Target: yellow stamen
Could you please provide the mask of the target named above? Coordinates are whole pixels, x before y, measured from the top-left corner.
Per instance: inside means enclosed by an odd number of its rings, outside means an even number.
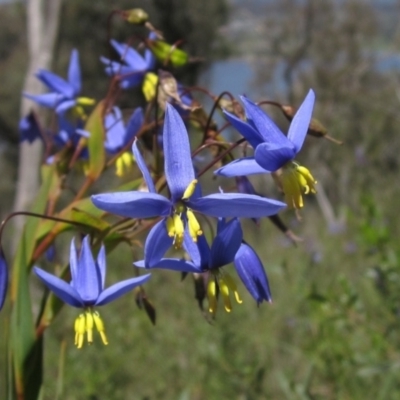
[[[237,286],[234,280],[228,273],[224,273],[223,278],[225,282],[229,289],[233,292],[237,303],[241,305],[242,301],[239,295],[237,288]]]
[[[211,314],[215,314],[217,307],[217,299],[216,292],[217,294],[216,283],[214,277],[211,277],[208,283],[207,288],[207,296],[209,304],[209,311]]]
[[[225,278],[219,277],[218,278],[218,282],[219,288],[223,298],[224,303],[224,307],[227,312],[231,312],[232,308],[232,307],[229,294],[229,288],[224,279]]]
[[[85,325],[86,325],[85,316],[84,314],[80,314],[75,321],[75,344],[79,350],[83,345],[84,336],[86,328]]]
[[[90,106],[95,104],[95,100],[91,98],[85,97],[78,97],[76,100],[77,104],[79,105],[86,106]]]
[[[188,220],[189,233],[192,238],[194,242],[197,242],[197,236],[199,236],[203,234],[199,222],[198,222],[196,217],[193,212],[189,209],[188,208],[186,212]]]
[[[104,345],[108,345],[108,341],[105,332],[104,325],[103,321],[100,316],[98,312],[97,311],[93,313],[93,317],[96,328],[100,334],[102,341]]]
[[[93,342],[93,328],[94,324],[92,312],[91,311],[87,311],[86,314],[86,324],[87,340],[89,344],[92,344]]]
[[[133,165],[133,158],[131,153],[129,152],[125,152],[117,158],[115,166],[116,166],[116,174],[117,176],[122,177],[126,171],[127,170]]]
[[[186,200],[190,198],[193,194],[195,190],[196,186],[198,182],[197,179],[194,179],[188,186],[184,192],[182,198],[182,200]]]
[[[155,98],[157,86],[158,84],[158,76],[154,73],[150,72],[145,75],[142,86],[142,91],[147,102],[149,102]]]

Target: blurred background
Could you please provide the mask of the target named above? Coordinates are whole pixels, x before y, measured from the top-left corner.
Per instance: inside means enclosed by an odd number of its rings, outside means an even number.
[[[150,14],[152,24],[162,31],[170,42],[184,38],[183,49],[205,61],[176,71],[177,78],[188,85],[201,84],[215,94],[227,90],[236,95],[245,94],[255,101],[269,99],[298,107],[310,87],[316,91],[317,99],[314,115],[328,129],[329,135],[344,142],[341,146],[324,139],[308,137],[298,160],[311,170],[318,181],[318,195],[307,197],[300,222],[291,211],[282,212],[282,218],[303,241],[295,247],[266,219],[257,227],[250,221],[244,221],[245,239],[258,250],[269,276],[274,302],[257,307],[243,287],[239,288],[244,301],[228,315],[221,306],[215,321],[206,320],[196,304],[191,276],[181,282],[179,276],[167,271],[156,271],[146,290],[157,311],[157,323],[154,327],[129,295],[103,309],[110,345],[106,348],[98,341],[80,351],[73,347],[73,323],[77,312],[66,307],[45,334],[45,382],[42,399],[177,399],[181,400],[226,399],[400,399],[400,227],[398,221],[400,190],[398,179],[400,144],[399,128],[400,78],[400,0],[180,0],[114,1],[95,1],[64,0],[61,5],[51,70],[65,77],[71,48],[77,48],[81,55],[84,95],[99,99],[105,96],[108,83],[98,57],[107,54],[107,19],[111,10],[141,7]],[[0,6],[0,210],[2,218],[12,210],[16,188],[19,138],[17,129],[21,111],[21,92],[28,67],[26,2],[2,2]],[[132,255],[132,249],[121,247],[108,258],[111,282],[120,268],[129,271]],[[270,176],[256,176],[251,180],[262,195],[276,196]],[[118,22],[113,25],[113,37],[124,42],[132,35],[133,27]],[[140,94],[132,91],[121,99],[122,106],[131,107],[143,101]],[[5,350],[2,339],[0,346],[0,398],[4,386]],[[288,124],[277,108],[265,107],[285,132]],[[212,184],[227,187],[235,182],[219,178]],[[5,325],[0,315],[0,329]]]

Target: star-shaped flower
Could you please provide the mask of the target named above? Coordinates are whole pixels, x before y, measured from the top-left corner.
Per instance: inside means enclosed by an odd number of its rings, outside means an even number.
[[[101,247],[96,261],[94,260],[89,243],[89,238],[87,235],[83,240],[79,258],[73,239],[71,243],[70,258],[71,281],[69,284],[65,281],[37,267],[34,267],[34,272],[53,293],[63,301],[71,306],[81,308],[85,311],[79,315],[75,322],[75,343],[78,348],[82,347],[85,333],[86,333],[88,342],[92,344],[93,338],[93,327],[95,326],[99,332],[104,344],[108,344],[104,329],[104,324],[98,312],[94,311],[93,307],[105,305],[145,282],[150,278],[150,274],[125,280],[117,283],[106,289],[104,289],[106,273],[106,258],[104,246]]]
[[[39,70],[36,76],[41,82],[49,88],[50,92],[45,94],[35,95],[24,93],[24,96],[45,107],[55,109],[56,113],[61,114],[69,109],[74,108],[80,116],[84,114],[82,106],[94,104],[94,100],[86,97],[77,97],[81,91],[81,72],[79,62],[79,55],[78,51],[74,49],[71,54],[68,72],[68,81],[55,74],[46,70]]]
[[[118,215],[131,218],[140,218],[163,217],[166,227],[165,231],[166,235],[164,243],[170,245],[169,237],[174,239],[175,247],[179,248],[182,244],[185,224],[187,224],[192,238],[195,242],[198,236],[202,234],[201,227],[193,211],[216,217],[254,217],[269,216],[278,213],[285,205],[284,203],[254,195],[233,193],[219,193],[201,197],[201,190],[195,177],[191,156],[188,135],[182,119],[173,106],[167,104],[163,132],[163,141],[165,164],[165,175],[171,195],[170,199],[157,193],[149,171],[139,151],[135,142],[133,148],[134,156],[148,186],[150,192],[136,191],[100,194],[92,196],[93,203],[102,210]]]
[[[113,61],[105,57],[101,57],[101,62],[106,65],[105,72],[110,76],[120,76],[120,87],[123,89],[128,89],[137,86],[142,83],[147,72],[151,71],[154,67],[155,59],[151,51],[146,49],[143,56],[133,48],[125,44],[120,43],[115,40],[111,40],[110,43],[119,55],[121,59],[121,62]]]
[[[215,171],[216,174],[228,177],[270,172],[275,172],[282,169],[280,179],[285,196],[285,200],[289,207],[299,208],[303,206],[302,193],[315,192],[315,180],[308,169],[293,161],[295,157],[301,149],[310,123],[315,97],[314,93],[311,89],[291,122],[287,137],[285,136],[277,126],[261,108],[245,97],[241,97],[246,112],[247,122],[243,121],[225,110],[225,114],[232,125],[239,131],[255,150],[254,156],[238,159]]]

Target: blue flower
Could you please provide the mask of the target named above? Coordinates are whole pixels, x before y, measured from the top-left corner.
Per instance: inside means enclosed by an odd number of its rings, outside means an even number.
[[[78,51],[74,49],[71,54],[68,73],[68,81],[55,74],[46,70],[39,70],[36,76],[41,82],[49,88],[50,92],[45,94],[35,95],[24,93],[24,96],[45,107],[55,109],[56,113],[61,114],[69,109],[73,108],[77,111],[79,115],[85,115],[82,106],[94,104],[94,100],[84,97],[78,97],[81,90],[81,72],[79,62],[79,55]]]
[[[8,268],[2,249],[0,249],[0,310],[1,310],[4,304],[7,292],[8,280]]]
[[[119,55],[121,59],[121,62],[113,61],[105,57],[101,57],[101,62],[106,65],[105,72],[110,76],[118,76],[120,79],[120,88],[125,89],[135,87],[142,83],[147,72],[154,69],[155,59],[151,51],[147,49],[144,54],[144,58],[138,51],[125,44],[120,43],[112,39],[110,43]]]
[[[105,117],[104,123],[106,131],[105,149],[107,153],[113,155],[118,153],[127,145],[131,142],[136,135],[143,124],[144,117],[142,108],[137,108],[133,113],[125,127],[122,117],[121,111],[118,107],[114,107]],[[126,167],[127,169],[132,165],[133,159],[131,152],[124,152],[116,161],[116,176],[122,176]]]
[[[241,98],[244,104],[247,119],[247,123],[225,111],[226,116],[231,124],[239,131],[255,150],[253,157],[248,157],[236,160],[219,169],[215,173],[226,177],[271,172],[275,172],[282,169],[282,173],[279,178],[285,195],[285,200],[289,207],[297,209],[303,207],[302,193],[315,192],[315,180],[308,169],[293,161],[295,157],[301,149],[310,123],[315,97],[314,93],[311,89],[291,122],[287,137],[286,137],[262,109],[243,96]]]
[[[156,268],[167,269],[176,271],[196,273],[208,273],[207,291],[207,295],[209,303],[209,312],[215,314],[217,306],[217,296],[219,292],[222,295],[225,309],[229,313],[232,309],[230,297],[230,293],[233,293],[235,298],[238,303],[242,302],[239,296],[236,284],[228,272],[222,269],[225,265],[232,263],[238,250],[241,245],[243,235],[239,220],[235,218],[227,222],[223,218],[219,218],[217,228],[217,233],[210,248],[204,236],[200,236],[195,244],[191,239],[188,230],[185,231],[183,247],[190,257],[190,261],[174,258],[161,258],[158,262],[154,263],[154,252],[160,251],[154,248],[159,244],[154,239],[157,235],[149,236],[146,241],[145,248],[145,260],[134,263],[138,267]],[[156,228],[156,231],[160,229],[160,222]]]
[[[41,130],[36,118],[35,113],[31,112],[26,116],[20,119],[19,125],[20,141],[22,142],[27,141],[32,144],[37,138],[43,138]]]
[[[150,274],[135,278],[128,279],[117,283],[104,290],[106,271],[106,258],[104,246],[101,247],[96,261],[94,260],[89,243],[89,238],[87,235],[83,240],[79,258],[75,246],[74,239],[71,243],[70,256],[70,262],[71,280],[70,284],[59,278],[39,268],[34,267],[34,272],[52,292],[64,302],[74,307],[84,309],[84,312],[79,315],[75,322],[75,344],[78,348],[82,347],[85,333],[86,333],[88,342],[92,344],[93,338],[93,326],[99,331],[104,344],[108,344],[104,329],[104,324],[98,312],[94,311],[93,307],[104,305],[118,298],[135,287],[145,282],[150,278]]]
[[[272,302],[272,298],[269,285],[268,279],[261,261],[257,254],[251,246],[244,242],[240,245],[239,249],[235,255],[234,261],[234,265],[239,276],[248,291],[257,302],[259,304],[263,301]]]
[[[157,239],[167,247],[173,242],[177,248],[181,247],[185,225],[187,224],[191,236],[195,242],[198,236],[202,234],[201,228],[193,211],[199,212],[214,217],[257,217],[275,215],[286,205],[276,200],[267,199],[254,195],[231,193],[219,193],[201,197],[201,189],[197,182],[192,163],[188,135],[182,119],[173,106],[167,104],[166,109],[163,134],[163,141],[165,162],[164,167],[166,179],[171,195],[171,200],[157,193],[149,171],[139,151],[135,142],[133,148],[134,156],[148,186],[150,192],[136,191],[100,194],[92,196],[92,201],[98,208],[111,213],[130,218],[141,218],[162,217],[165,222],[164,237]]]

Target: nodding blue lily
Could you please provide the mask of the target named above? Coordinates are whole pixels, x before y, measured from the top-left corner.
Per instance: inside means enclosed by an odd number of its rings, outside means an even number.
[[[258,106],[245,97],[241,97],[246,112],[247,122],[241,120],[231,113],[224,111],[229,122],[239,131],[255,150],[254,156],[238,159],[216,170],[215,174],[230,177],[235,176],[281,171],[279,177],[285,197],[285,201],[289,207],[297,209],[303,207],[302,193],[315,193],[315,180],[308,169],[300,165],[293,160],[301,149],[310,124],[315,97],[314,92],[310,90],[297,112],[292,121],[286,137],[265,112]]]
[[[162,258],[157,262],[156,254],[159,250],[154,248],[157,244],[157,233],[152,237],[149,235],[145,245],[145,260],[134,263],[138,267],[167,269],[184,272],[199,273],[206,273],[208,277],[207,286],[207,295],[209,303],[209,312],[215,314],[217,307],[217,297],[218,293],[222,294],[225,310],[229,313],[232,309],[230,294],[233,293],[235,298],[238,303],[242,303],[234,280],[230,275],[223,267],[233,262],[236,254],[241,244],[243,235],[239,220],[235,218],[227,222],[221,217],[218,222],[216,235],[210,247],[207,242],[204,236],[199,237],[196,244],[191,239],[188,230],[185,231],[183,247],[190,257],[190,261],[174,258]],[[157,226],[156,231],[161,235],[161,227]]]
[[[42,133],[36,117],[34,113],[30,112],[28,115],[22,118],[19,123],[20,142],[29,141],[27,142],[32,143],[38,138],[42,138]]]
[[[125,44],[120,43],[115,40],[111,40],[110,42],[112,46],[119,55],[121,59],[121,62],[113,61],[105,57],[100,58],[101,62],[106,65],[105,70],[108,76],[118,76],[120,79],[120,87],[123,89],[127,89],[135,87],[141,84],[143,81],[147,72],[151,71],[154,67],[155,63],[155,58],[150,50],[146,49],[143,56],[133,48]]]
[[[133,113],[126,126],[124,124],[121,111],[118,107],[113,107],[112,109],[105,117],[104,123],[106,131],[105,149],[107,153],[112,155],[118,153],[127,145],[131,142],[136,135],[143,124],[144,118],[142,108],[137,108]],[[124,152],[116,161],[116,176],[123,176],[125,169],[130,167],[132,165],[133,159],[131,152]]]
[[[272,302],[272,298],[270,289],[268,279],[261,261],[254,249],[244,241],[240,246],[236,254],[235,253],[234,264],[235,268],[240,278],[250,294],[256,301],[258,305],[263,301]]]
[[[85,334],[87,335],[87,340],[90,345],[93,341],[93,330],[95,326],[98,331],[104,344],[108,344],[103,321],[98,312],[94,310],[94,306],[102,306],[118,298],[135,287],[144,283],[150,278],[150,274],[125,280],[117,283],[106,289],[104,289],[106,273],[106,258],[104,245],[100,248],[96,262],[94,259],[90,247],[89,238],[87,235],[83,240],[79,257],[76,249],[74,240],[71,241],[70,260],[71,282],[69,283],[37,267],[34,267],[34,272],[51,291],[63,301],[73,307],[80,308],[84,310],[75,321],[75,345],[80,349],[83,345]]]
[[[134,156],[148,186],[150,192],[136,191],[109,193],[93,195],[92,200],[95,206],[107,212],[130,218],[141,218],[162,217],[165,222],[165,238],[159,239],[162,244],[168,248],[173,241],[176,248],[181,248],[185,227],[187,225],[191,236],[194,241],[203,233],[194,211],[214,217],[254,217],[269,216],[278,213],[285,205],[284,203],[254,195],[233,193],[219,193],[201,197],[201,190],[196,178],[191,158],[189,141],[186,129],[182,119],[174,107],[167,103],[163,132],[163,142],[165,163],[164,167],[166,179],[171,195],[170,199],[157,193],[149,171],[139,151],[135,142],[133,146]]]
[[[85,97],[78,97],[81,91],[81,72],[79,62],[79,53],[75,48],[71,54],[68,72],[68,79],[66,80],[55,74],[47,70],[39,70],[36,76],[41,82],[49,88],[50,92],[45,94],[36,95],[24,93],[24,96],[45,107],[51,108],[55,110],[57,114],[62,114],[70,109],[74,109],[79,116],[86,116],[82,106],[93,105],[95,100]]]
[[[2,309],[4,304],[7,292],[8,280],[8,268],[2,249],[0,249],[0,310]]]

